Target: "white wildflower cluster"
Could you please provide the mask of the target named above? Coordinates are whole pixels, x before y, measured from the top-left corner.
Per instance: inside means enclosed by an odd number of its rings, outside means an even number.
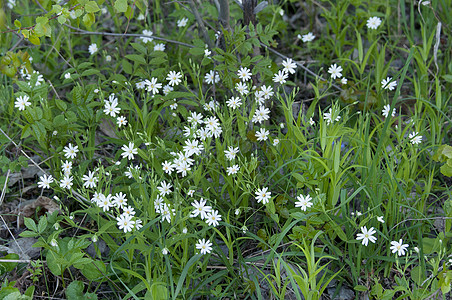
[[[356,239],[362,241],[362,245],[367,246],[368,246],[369,241],[373,243],[376,243],[377,239],[377,237],[373,236],[376,234],[376,230],[372,227],[368,230],[366,226],[362,226],[364,227],[361,227],[361,233],[358,233]],[[403,244],[403,240],[401,239],[398,241],[391,241],[391,245],[390,249],[393,253],[397,253],[397,256],[401,256],[405,255],[406,251],[409,246],[408,244]]]
[[[119,230],[123,230],[125,233],[130,232],[135,229],[135,230],[139,230],[142,226],[142,220],[141,220],[135,216],[136,212],[135,212],[134,208],[128,205],[127,195],[120,192],[114,195],[95,192],[91,198],[91,202],[95,204],[105,212],[109,212],[111,210],[117,214],[116,219]]]
[[[128,122],[125,116],[118,116],[121,110],[118,103],[118,99],[114,93],[113,93],[109,95],[108,99],[104,100],[104,108],[103,112],[108,116],[115,118],[118,126],[118,128],[124,127],[126,126]]]

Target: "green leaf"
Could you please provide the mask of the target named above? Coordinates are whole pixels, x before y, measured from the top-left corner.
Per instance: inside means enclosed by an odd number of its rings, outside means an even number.
[[[100,10],[96,2],[94,1],[89,1],[85,6],[85,8],[86,12],[90,13],[94,13]]]
[[[364,292],[369,290],[368,289],[366,286],[360,285],[356,285],[354,288],[355,292],[356,291]]]
[[[120,12],[125,12],[127,11],[128,3],[127,5],[127,0],[116,0],[114,5],[115,9],[119,11]]]
[[[36,25],[34,29],[34,33],[35,32],[37,36],[46,36],[50,37],[51,35],[51,28],[48,23],[49,21],[50,20],[46,17],[37,17],[36,20]]]
[[[128,59],[133,61],[139,64],[146,64],[146,61],[142,55],[132,54],[124,56]]]
[[[147,48],[141,44],[137,43],[131,43],[131,46],[136,50],[141,53],[146,55],[147,53]]]
[[[95,21],[95,17],[93,13],[87,13],[83,16],[82,20],[85,26],[87,27],[91,27],[92,23],[93,25]]]
[[[83,282],[79,281],[74,281],[70,283],[66,290],[66,296],[68,300],[80,300],[85,299],[83,291],[84,291],[84,286]]]
[[[22,26],[20,21],[16,19],[14,22],[14,24],[15,26],[21,28],[19,27],[23,27]]]
[[[0,275],[10,272],[16,267],[18,263],[16,262],[4,262],[5,259],[6,260],[18,260],[20,256],[14,253],[12,253],[7,255],[0,258],[3,260],[3,262],[0,262]]]
[[[38,233],[31,231],[24,231],[20,233],[19,236],[24,237],[35,237],[39,235]]]
[[[422,273],[422,268],[419,266],[415,266],[411,271],[410,276],[411,274],[411,279],[419,286],[421,286],[422,283],[425,279],[425,274]]]
[[[88,280],[93,281],[99,281],[100,278],[104,278],[106,274],[106,267],[104,263],[102,261],[98,260],[91,261],[91,263],[87,264],[85,264],[82,269],[81,267],[81,272]]]
[[[67,105],[63,100],[59,99],[55,99],[55,103],[58,109],[60,109],[62,111],[66,111],[67,109]],[[64,117],[63,118],[64,120]]]
[[[67,20],[67,19],[64,15],[60,14],[62,15],[59,15],[57,19],[60,24],[64,24]]]
[[[96,69],[87,69],[89,70],[85,70],[81,75],[82,76],[87,76],[96,75],[100,74],[100,71]]]
[[[61,274],[61,264],[58,263],[58,258],[59,258],[56,253],[52,251],[48,251],[46,255],[46,259],[47,265],[51,272],[56,276],[60,276]]]
[[[205,48],[196,47],[194,48],[189,49],[189,53],[196,56],[203,55],[204,55],[204,52]]]
[[[133,68],[132,64],[130,64],[127,60],[123,59],[125,60],[122,60],[122,65],[124,72],[126,72],[128,74],[132,74],[133,72]]]
[[[38,231],[35,221],[33,219],[25,217],[24,219],[24,223],[26,227],[30,230],[34,232],[38,232]]]
[[[39,233],[43,233],[46,228],[48,223],[47,221],[47,217],[45,215],[41,217],[38,224],[38,231]]]
[[[452,83],[452,74],[447,74],[442,76],[445,81],[450,82]]]

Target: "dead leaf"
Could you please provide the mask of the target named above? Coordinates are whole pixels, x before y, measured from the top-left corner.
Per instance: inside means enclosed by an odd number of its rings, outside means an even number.
[[[40,212],[40,216],[48,212],[51,214],[55,211],[60,211],[59,205],[49,198],[44,196],[40,196],[35,200],[26,201],[19,206],[18,210],[19,210],[18,214],[20,215],[19,221],[19,225],[23,225],[23,221],[24,217],[30,217],[34,216],[37,209],[39,207],[41,208]]]

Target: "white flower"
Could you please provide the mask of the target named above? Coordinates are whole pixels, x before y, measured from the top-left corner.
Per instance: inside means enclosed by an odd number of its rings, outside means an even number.
[[[358,233],[356,239],[358,240],[362,240],[362,244],[366,246],[368,245],[369,240],[373,243],[375,243],[377,239],[377,238],[373,236],[376,232],[374,228],[372,226],[368,231],[367,228],[364,226],[360,228],[362,233]]]
[[[58,246],[58,243],[56,239],[54,238],[53,238],[50,243],[51,246],[56,247]]]
[[[252,119],[252,122],[255,123],[261,123],[269,119],[269,115],[270,111],[269,109],[264,107],[265,106],[260,106],[259,109],[256,110]]]
[[[166,162],[162,163],[162,169],[163,169],[165,173],[170,174],[174,171],[175,165],[167,161],[164,161]]]
[[[256,199],[258,203],[262,202],[264,205],[268,203],[270,198],[271,198],[271,192],[266,191],[269,189],[267,187],[263,187],[265,188],[259,189],[255,192],[256,196]]]
[[[106,100],[105,103],[104,113],[113,117],[116,117],[116,114],[119,114],[120,110],[120,109],[118,106],[118,102],[117,98],[114,97],[114,94],[113,94],[108,98],[111,100]]]
[[[209,49],[205,49],[204,52],[205,57],[210,58],[211,52]]]
[[[159,195],[157,195],[157,197],[154,201],[154,208],[156,213],[160,213],[161,211],[161,209],[164,203],[164,199]]]
[[[277,146],[279,143],[280,142],[279,139],[274,139],[273,142],[273,146]]]
[[[238,97],[231,97],[230,99],[226,101],[227,106],[233,109],[239,108],[242,104],[241,99]]]
[[[154,51],[165,51],[165,45],[163,43],[159,43],[158,45],[157,43],[154,47]]]
[[[257,141],[266,141],[268,139],[269,131],[264,128],[261,128],[260,131],[255,132],[255,135],[257,139]]]
[[[227,175],[229,176],[237,173],[240,169],[241,168],[237,165],[233,165],[233,166],[227,168]]]
[[[122,214],[116,218],[118,227],[120,230],[124,230],[125,233],[130,232],[131,232],[134,226],[135,222],[135,221],[132,220],[132,216],[124,213]]]
[[[27,107],[31,105],[31,102],[27,101],[30,99],[29,96],[25,95],[26,96],[20,96],[16,98],[15,107],[16,107],[20,110],[19,111],[25,110],[25,107]]]
[[[62,168],[65,175],[69,175],[71,173],[72,167],[72,162],[70,162],[66,160],[63,164],[62,162]]]
[[[251,77],[252,73],[251,73],[250,69],[249,69],[245,67],[241,67],[237,72],[238,77],[243,81],[247,81],[251,79]]]
[[[123,214],[127,214],[128,215],[133,216],[135,215],[135,211],[133,207],[129,206],[127,206],[123,208]],[[110,194],[109,196],[111,196]]]
[[[145,81],[141,81],[136,83],[136,88],[139,89],[144,89],[146,87],[146,83]]]
[[[407,244],[403,244],[402,238],[401,240],[400,238],[399,242],[395,241],[391,241],[391,245],[390,250],[392,250],[392,253],[397,253],[398,256],[402,256],[406,254],[405,253],[407,249],[410,246]]]
[[[60,187],[62,188],[69,189],[71,188],[73,184],[72,179],[73,181],[73,176],[69,177],[69,175],[66,175],[62,178],[64,179],[61,179],[60,183]]]
[[[330,73],[332,79],[341,78],[342,76],[341,71],[343,70],[341,66],[337,66],[335,63],[333,66],[332,64],[328,70],[328,73]]]
[[[288,74],[284,71],[281,71],[281,69],[278,73],[274,74],[273,81],[277,83],[283,84],[286,83],[286,79],[288,78]]]
[[[377,219],[379,222],[384,223],[385,223],[384,218],[383,216],[378,216]]]
[[[391,90],[390,91],[394,90],[397,85],[397,83],[396,81],[392,81],[392,77],[386,77],[388,78],[381,80],[382,88],[387,89]]]
[[[422,141],[422,136],[418,136],[418,132],[413,132],[409,134],[409,137],[410,141],[413,145],[416,144],[420,144]]]
[[[79,153],[78,146],[72,146],[72,145],[70,142],[67,147],[66,145],[63,150],[63,151],[65,154],[63,155],[67,158],[75,159],[76,155],[78,151]]]
[[[306,211],[308,207],[310,207],[314,204],[311,202],[312,198],[310,195],[305,196],[301,195],[300,195],[296,198],[300,201],[295,202],[295,207],[301,207],[302,212],[303,211]]]
[[[195,191],[191,189],[187,192],[187,194],[189,197],[193,197],[193,195]]]
[[[341,80],[341,84],[344,85],[346,85],[348,81],[344,76]]]
[[[111,62],[112,58],[110,55],[107,55],[105,59],[107,63],[108,62]]]
[[[70,79],[71,78],[71,74],[69,72],[65,74],[64,75],[65,79]]]
[[[314,36],[312,32],[308,32],[310,33],[303,35],[301,39],[302,39],[303,42],[309,42],[315,39],[315,34]]]
[[[153,40],[154,39],[150,37],[153,35],[153,32],[149,30],[143,30],[142,34],[146,37],[140,37],[141,40],[145,43],[152,42]]]
[[[159,89],[162,88],[162,84],[161,83],[157,83],[157,78],[151,78],[151,81],[147,80],[146,81],[147,88],[146,88],[148,92],[152,92],[154,95],[158,93],[159,93]]]
[[[126,126],[128,121],[127,120],[125,116],[119,116],[117,119],[118,128],[120,128],[122,126]]]
[[[189,19],[185,17],[183,18],[178,20],[177,22],[177,26],[180,27],[185,27],[187,24],[188,20]]]
[[[380,26],[381,22],[381,19],[378,17],[372,17],[367,20],[367,27],[370,29],[376,29]]]
[[[334,122],[335,121],[339,121],[341,117],[342,116],[337,115],[334,119],[334,114],[336,113],[332,111],[332,108],[330,108],[329,111],[330,112],[324,113],[324,117],[323,117],[327,124],[328,125]]]
[[[243,82],[238,82],[240,83],[237,83],[235,87],[236,91],[238,91],[242,96],[248,94],[248,89],[247,85]]]
[[[390,110],[390,105],[388,104],[386,105],[385,105],[382,111],[382,115],[386,118],[388,117]],[[393,108],[391,116],[394,117],[396,112],[396,110],[397,109]]]
[[[185,226],[182,230],[183,235],[184,234],[187,234],[188,230]]]
[[[239,153],[239,147],[233,148],[235,147],[229,146],[227,150],[224,150],[225,155],[227,159],[231,161],[232,160],[235,158],[237,153]]]
[[[181,173],[181,176],[184,177],[188,174],[186,173],[191,170],[191,168],[189,164],[186,162],[182,161],[177,163],[176,164],[176,169],[177,173]]]
[[[183,147],[183,151],[185,152],[185,156],[190,157],[194,154],[197,155],[199,155],[204,148],[205,147],[201,144],[199,144],[199,141],[195,139],[193,140],[186,140],[185,142],[186,146]]]
[[[162,223],[165,219],[168,223],[171,223],[171,216],[174,215],[174,209],[170,209],[170,207],[165,203],[163,203],[161,207],[161,211],[162,217],[161,221]]]
[[[266,87],[268,86],[263,85],[261,88],[262,96],[263,94],[264,99],[268,99],[272,96],[274,95],[273,88],[270,86]]]
[[[166,247],[164,248],[163,248],[161,252],[162,252],[163,255],[167,255],[169,252],[169,251]]]
[[[171,86],[177,85],[181,83],[181,80],[182,76],[180,72],[170,71],[168,75],[167,76],[166,80],[170,81],[169,82],[168,84]]]
[[[104,212],[109,211],[110,207],[114,206],[113,205],[112,201],[112,197],[110,194],[106,196],[102,194],[99,194],[98,197],[97,205],[101,208],[102,208]]]
[[[38,187],[50,189],[50,185],[54,180],[54,179],[51,174],[48,176],[44,174],[44,175],[39,177],[40,179],[40,181],[38,183]]]
[[[191,112],[191,115],[187,118],[188,122],[192,124],[192,126],[196,126],[196,125],[204,123],[203,122],[203,118],[202,114],[199,113],[199,114],[195,112]]]
[[[117,208],[121,208],[121,209],[125,208],[127,204],[127,200],[126,195],[121,192],[119,194],[118,192],[115,196],[111,197],[113,198],[113,203]]]
[[[316,125],[315,124],[315,122],[312,118],[312,116],[309,120],[309,124],[312,126]]]
[[[168,84],[163,87],[163,91],[164,95],[168,95],[170,92],[174,90],[174,88]]]
[[[210,72],[206,74],[204,78],[206,82],[207,83],[209,84],[218,83],[220,79],[218,72],[211,70]]]
[[[134,143],[133,142],[129,142],[129,145],[123,145],[121,149],[125,152],[121,153],[124,159],[126,156],[130,161],[130,159],[134,159],[134,154],[136,154],[138,153],[137,148],[134,147]]]
[[[140,230],[143,226],[142,224],[142,220],[140,219],[136,219],[135,222],[135,228],[136,230]]]
[[[286,60],[282,62],[282,64],[284,67],[283,71],[287,72],[291,74],[294,74],[296,72],[295,70],[297,66],[295,62],[290,58],[287,58]]]
[[[211,252],[212,251],[212,247],[210,246],[214,245],[208,240],[206,241],[203,237],[202,241],[200,238],[195,246],[196,246],[196,249],[200,250],[201,254],[207,254]]]
[[[219,221],[223,220],[222,219],[221,215],[218,214],[218,210],[212,210],[212,211],[207,213],[206,216],[206,220],[205,220],[208,225],[211,226],[215,227],[219,225]]]
[[[209,206],[205,205],[207,201],[202,198],[201,198],[199,202],[197,200],[193,200],[195,201],[190,204],[194,207],[195,207],[195,210],[193,210],[190,216],[191,217],[193,218],[199,215],[200,215],[201,219],[205,219],[207,217],[207,213],[211,211],[213,209]]]
[[[90,54],[91,55],[92,55],[98,51],[98,49],[97,44],[94,44],[94,43],[90,45],[88,49],[88,50]]]
[[[170,183],[166,183],[166,181],[162,181],[159,187],[157,187],[157,188],[162,196],[164,196],[171,193],[172,184]]]
[[[96,187],[96,183],[98,180],[98,178],[94,176],[95,173],[91,171],[89,171],[88,175],[83,175],[82,179],[84,182],[83,186],[86,188],[94,188]]]

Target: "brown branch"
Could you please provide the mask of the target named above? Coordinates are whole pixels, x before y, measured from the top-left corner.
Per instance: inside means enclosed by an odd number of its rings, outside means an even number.
[[[78,32],[71,32],[69,33],[77,34],[98,35],[110,36],[121,37],[151,37],[146,35],[140,34],[127,34],[119,33],[101,32],[97,32],[89,31],[77,28],[67,24],[62,24],[65,26]],[[192,48],[195,46],[185,43],[173,40],[171,40],[155,36],[150,36],[154,39],[164,41],[170,43],[176,44],[187,47]]]

